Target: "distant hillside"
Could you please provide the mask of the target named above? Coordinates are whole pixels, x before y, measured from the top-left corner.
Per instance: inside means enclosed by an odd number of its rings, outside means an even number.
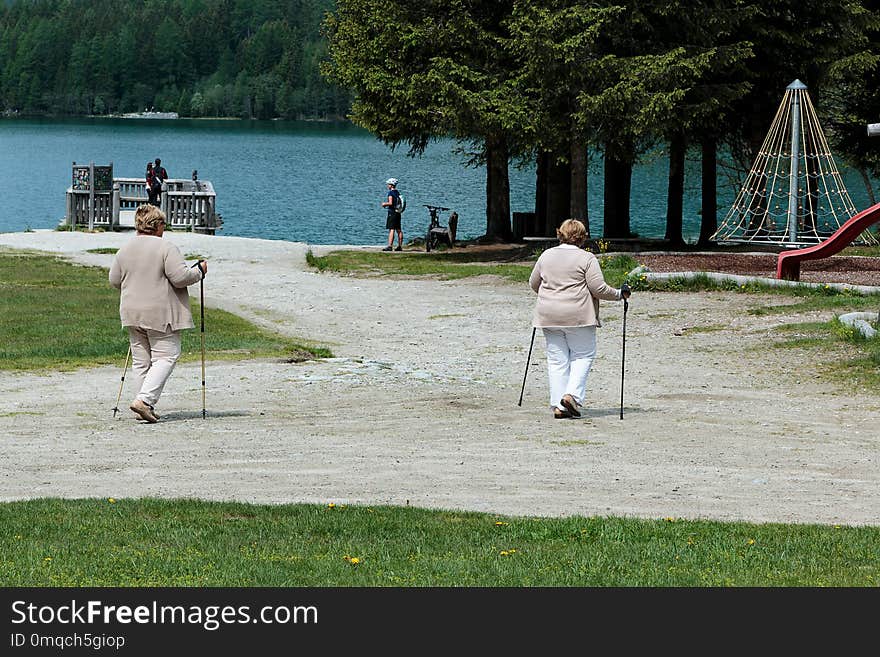
[[[319,31],[325,13],[334,9],[335,0],[153,0],[144,3],[125,0],[5,0],[0,3],[0,111],[48,115],[79,115],[121,113],[151,109],[177,112],[182,116],[213,116],[259,118],[339,118],[346,114],[350,101],[348,93],[328,84],[319,74],[319,63],[325,56],[327,46]]]

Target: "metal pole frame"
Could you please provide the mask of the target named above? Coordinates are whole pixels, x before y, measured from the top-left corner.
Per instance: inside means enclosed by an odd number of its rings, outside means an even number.
[[[800,95],[807,87],[796,80],[787,88],[791,93],[791,143],[788,217],[787,228],[789,244],[796,244],[798,240],[798,181],[799,171],[801,118]]]

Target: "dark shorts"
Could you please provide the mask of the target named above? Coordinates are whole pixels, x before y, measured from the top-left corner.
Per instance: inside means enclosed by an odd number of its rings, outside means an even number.
[[[390,212],[392,213],[388,213],[386,221],[386,229],[391,230],[401,230],[401,214],[394,212]]]

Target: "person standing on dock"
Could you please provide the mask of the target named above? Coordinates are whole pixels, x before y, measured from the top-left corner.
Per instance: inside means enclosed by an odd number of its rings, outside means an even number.
[[[158,182],[155,175],[152,162],[147,162],[146,169],[145,180],[147,189],[148,199],[148,203],[155,206],[159,205],[158,200],[158,196],[161,189],[161,182]]]
[[[397,210],[399,203],[400,196],[399,192],[396,188],[399,181],[395,178],[390,178],[385,182],[388,189],[387,198],[380,204],[387,209],[386,227],[389,231],[388,236],[388,245],[382,251],[402,251],[402,244],[403,236],[401,222],[401,214]],[[395,231],[398,239],[398,245],[396,249],[392,249],[393,246]]]
[[[121,324],[128,329],[135,385],[138,392],[129,409],[148,423],[156,423],[159,418],[154,408],[181,354],[181,330],[194,328],[187,287],[200,281],[207,272],[207,261],[199,260],[197,266],[189,267],[175,244],[163,239],[166,215],[154,205],[144,204],[137,208],[135,215],[136,236],[120,248],[113,260],[109,273],[109,283],[121,291],[119,308]]]
[[[160,206],[161,186],[168,178],[168,174],[165,168],[161,164],[161,158],[156,158],[154,163],[153,170],[154,177],[157,184],[157,188],[154,205]]]

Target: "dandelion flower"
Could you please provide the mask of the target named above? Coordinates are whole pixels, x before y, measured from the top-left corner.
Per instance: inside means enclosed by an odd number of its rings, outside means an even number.
[[[114,498],[111,497],[107,499],[110,504],[115,504],[116,502],[116,500]]]
[[[747,545],[754,545],[756,541],[755,540],[750,538],[747,542]]]
[[[357,565],[359,562],[360,564],[360,559],[357,557],[353,557],[349,560],[352,565]]]
[[[332,502],[330,502],[329,504],[328,502],[327,508],[329,508],[331,509],[336,507],[336,504]]]

